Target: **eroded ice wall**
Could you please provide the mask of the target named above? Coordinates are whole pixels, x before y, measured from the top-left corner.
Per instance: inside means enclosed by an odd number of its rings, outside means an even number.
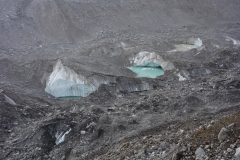
[[[111,76],[107,76],[93,75],[87,78],[82,75],[77,73],[72,69],[62,64],[61,60],[58,60],[54,67],[53,66],[53,71],[48,78],[46,85],[45,91],[55,97],[85,97],[89,95],[91,93],[97,90],[101,84],[107,84],[110,82],[115,82],[116,78]]]
[[[168,61],[165,61],[162,57],[154,52],[148,52],[144,51],[139,53],[135,56],[130,59],[130,63],[131,62],[133,66],[137,66],[148,67],[146,66],[152,67],[156,67],[161,66],[164,71],[168,70],[172,70],[175,69],[175,66],[173,65],[174,64]]]
[[[94,84],[88,83],[87,79],[83,76],[78,74],[72,69],[66,66],[63,66],[63,65],[60,60],[59,59],[53,69],[53,71],[49,77],[46,86],[45,91],[50,94],[56,97],[60,97],[75,96],[85,97],[97,89],[98,88],[93,85]]]
[[[187,40],[187,44],[193,45],[197,47],[199,47],[203,45],[203,43],[201,39],[199,38],[194,38],[192,37]]]

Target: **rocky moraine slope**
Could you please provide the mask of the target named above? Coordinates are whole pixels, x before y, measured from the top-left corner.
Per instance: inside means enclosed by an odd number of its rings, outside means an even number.
[[[0,145],[0,159],[13,160],[24,160],[28,159],[45,160],[104,160],[121,159],[132,160],[136,159],[149,160],[161,159],[182,160],[194,159],[203,160],[240,160],[240,10],[240,0],[234,0],[190,0],[131,0],[112,1],[98,0],[18,0],[1,0],[0,5]]]

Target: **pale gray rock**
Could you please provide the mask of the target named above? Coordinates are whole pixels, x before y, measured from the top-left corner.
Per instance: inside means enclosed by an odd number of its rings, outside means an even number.
[[[6,102],[12,105],[16,105],[16,104],[11,98],[6,95],[4,95],[5,99]]]
[[[236,151],[233,157],[234,160],[239,160],[240,158],[240,148],[239,146],[236,150]]]
[[[204,150],[200,147],[195,151],[196,159],[199,160],[204,160],[204,158],[206,154]]]
[[[237,126],[235,125],[237,124],[233,123],[229,125],[228,124],[227,129],[231,130],[235,128]]]
[[[161,141],[159,145],[159,149],[160,147],[163,151],[164,150],[168,148],[170,148],[169,143],[164,141]]]
[[[222,128],[218,135],[218,139],[221,143],[222,142],[227,139],[229,131],[228,129],[224,128]]]
[[[229,149],[228,147],[227,152],[232,152],[234,150],[230,148]]]

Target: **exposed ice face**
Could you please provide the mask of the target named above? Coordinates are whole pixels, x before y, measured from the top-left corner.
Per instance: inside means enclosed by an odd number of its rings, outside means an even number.
[[[96,91],[101,84],[107,84],[110,82],[115,82],[116,78],[115,77],[94,75],[90,77],[88,77],[88,79],[80,74],[78,74],[72,69],[68,67],[63,65],[59,59],[53,69],[53,71],[48,78],[46,85],[45,91],[50,94],[56,97],[84,97],[88,96],[92,92]]]
[[[55,136],[56,138],[56,142],[55,140],[56,145],[60,144],[60,143],[64,142],[65,138],[66,135],[70,133],[71,129],[71,127],[68,131],[64,132],[63,131],[61,132],[57,132]]]
[[[50,86],[54,83],[56,83],[54,82],[60,79],[65,80],[66,80],[79,84],[85,84],[86,79],[84,78],[86,77],[81,76],[76,73],[75,72],[75,71],[67,67],[62,65],[61,60],[58,60],[55,66],[53,71],[50,76],[47,85]]]
[[[203,43],[201,39],[200,38],[196,38],[198,39],[194,42],[194,45],[199,46],[199,47],[203,45]]]
[[[144,52],[146,51],[138,53],[135,57],[133,57],[131,61],[134,66],[140,66],[144,67],[148,66],[153,67],[161,66],[163,69],[164,70],[171,70],[175,69],[175,67],[171,62],[163,60],[163,58],[159,55],[158,55],[154,52]]]
[[[60,60],[58,60],[53,70],[53,71],[49,77],[45,90],[48,93],[56,97],[76,96],[85,97],[97,89],[97,87],[92,84],[88,83],[87,79],[85,77],[78,74],[73,70],[70,68],[66,66],[63,66]]]
[[[176,75],[179,77],[179,81],[183,81],[188,80],[179,73]]]
[[[51,86],[47,87],[46,87],[45,91],[55,96],[56,97],[69,97],[73,96],[84,97],[88,96],[89,94],[96,90],[96,88],[94,86],[86,84],[75,83],[75,82],[67,80],[68,79],[62,80],[64,79],[57,79]]]
[[[180,71],[180,72],[176,74],[179,78],[179,82],[180,81],[190,80],[190,73],[188,71],[184,70]]]
[[[203,45],[203,43],[201,39],[199,38],[189,38],[187,42],[188,44],[193,45],[199,47]]]

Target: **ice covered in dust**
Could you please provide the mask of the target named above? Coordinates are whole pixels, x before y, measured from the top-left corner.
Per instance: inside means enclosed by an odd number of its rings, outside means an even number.
[[[203,43],[201,39],[199,38],[190,38],[187,40],[187,44],[178,44],[174,45],[175,47],[176,48],[167,52],[178,52],[176,51],[184,52],[188,51],[192,49],[197,48],[197,49],[200,48],[200,50],[203,45]]]

